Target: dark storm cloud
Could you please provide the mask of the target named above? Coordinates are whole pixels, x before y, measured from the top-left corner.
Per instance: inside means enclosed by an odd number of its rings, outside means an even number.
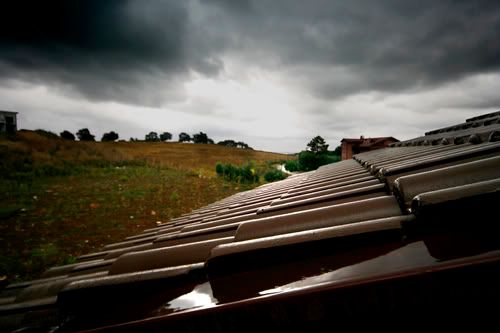
[[[150,92],[164,87],[165,83],[174,81],[190,69],[209,75],[217,73],[221,64],[205,58],[209,50],[201,51],[199,56],[191,56],[186,46],[188,15],[184,2],[163,1],[81,0],[73,1],[57,0],[53,1],[9,1],[2,9],[3,14],[0,23],[0,73],[4,78],[18,79],[37,83],[54,84],[63,89],[81,93],[93,99],[123,100],[140,104],[157,105],[159,96],[153,95],[169,96],[170,91]]]
[[[183,1],[138,0],[120,1],[25,1],[9,1],[2,9],[0,44],[0,73],[4,78],[52,84],[66,91],[81,93],[93,99],[114,100],[137,104],[160,105],[162,101],[181,98],[180,84],[192,71],[207,76],[217,76],[224,68],[224,57],[238,57],[246,64],[284,73],[295,79],[293,83],[324,99],[346,96],[365,91],[399,91],[412,88],[425,88],[460,79],[473,74],[498,71],[500,67],[500,1],[494,1],[271,1],[240,1],[218,0]]]
[[[255,1],[253,10],[244,18],[234,18],[233,25],[242,27],[241,35],[249,47],[244,49],[247,54],[253,44],[266,47],[269,54],[278,54],[282,65],[292,69],[295,77],[304,82],[322,97],[344,95],[365,90],[396,91],[409,88],[440,84],[472,74],[496,71],[500,68],[500,43],[497,35],[500,30],[500,2],[496,1],[334,1],[273,1],[272,4]],[[331,68],[342,69],[345,73],[340,78],[330,74]]]

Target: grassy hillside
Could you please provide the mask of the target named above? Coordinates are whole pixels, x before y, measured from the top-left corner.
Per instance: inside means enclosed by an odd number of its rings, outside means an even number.
[[[17,141],[0,141],[0,276],[6,276],[11,280],[22,280],[36,277],[50,266],[73,262],[77,256],[96,250],[106,244],[117,241],[185,213],[243,190],[252,188],[260,184],[242,184],[224,181],[216,176],[215,166],[218,162],[238,165],[251,162],[259,170],[268,169],[273,161],[281,161],[291,158],[286,155],[218,146],[172,143],[121,142],[115,143],[87,142],[73,142],[45,137],[30,131],[19,132]]]

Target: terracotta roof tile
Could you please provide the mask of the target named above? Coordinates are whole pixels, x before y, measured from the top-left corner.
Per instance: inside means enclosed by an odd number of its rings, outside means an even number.
[[[424,136],[395,144],[391,147],[355,155],[353,159],[340,162],[240,193],[169,221],[118,243],[108,245],[100,251],[79,257],[77,263],[49,269],[41,279],[10,285],[0,291],[0,324],[9,331],[31,327],[47,332],[57,326],[62,333],[89,329],[99,331],[233,330],[239,328],[257,329],[257,325],[283,329],[326,325],[334,316],[336,321],[358,320],[368,314],[383,316],[387,313],[408,319],[416,313],[441,313],[444,309],[458,311],[489,310],[480,297],[500,294],[500,243],[497,239],[496,207],[499,199],[500,159],[500,112],[467,119],[464,123],[427,132]]]

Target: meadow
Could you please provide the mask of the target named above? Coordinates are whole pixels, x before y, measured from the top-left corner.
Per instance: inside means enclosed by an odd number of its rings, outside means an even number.
[[[101,249],[104,244],[120,241],[124,238],[225,197],[260,185],[264,181],[246,184],[224,180],[215,173],[216,163],[230,163],[236,165],[251,164],[259,174],[292,157],[287,155],[213,145],[161,142],[76,142],[47,137],[31,131],[20,131],[14,141],[0,140],[0,276],[12,281],[19,281],[35,278],[51,266],[74,262],[77,256]]]

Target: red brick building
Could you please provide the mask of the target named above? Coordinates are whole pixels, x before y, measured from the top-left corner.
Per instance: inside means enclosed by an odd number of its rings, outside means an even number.
[[[353,155],[357,154],[386,147],[391,143],[400,142],[393,137],[384,137],[368,138],[364,138],[362,135],[359,139],[345,138],[341,140],[342,156],[342,160],[351,159]]]

